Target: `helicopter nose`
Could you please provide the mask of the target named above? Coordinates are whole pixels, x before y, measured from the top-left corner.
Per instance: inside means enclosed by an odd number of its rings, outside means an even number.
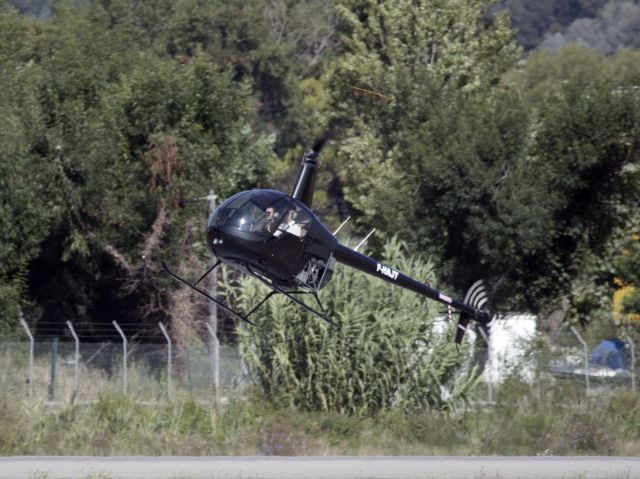
[[[216,246],[223,244],[223,240],[221,232],[217,227],[211,227],[207,233],[207,243],[212,252],[215,254],[214,250]]]

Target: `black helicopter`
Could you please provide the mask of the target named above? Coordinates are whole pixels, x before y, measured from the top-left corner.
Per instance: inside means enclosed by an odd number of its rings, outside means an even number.
[[[473,284],[466,294],[464,301],[457,300],[431,287],[340,243],[311,210],[321,143],[304,155],[294,188],[290,196],[277,190],[259,189],[240,192],[227,199],[215,209],[208,221],[207,244],[217,261],[193,284],[171,272],[163,261],[162,266],[171,276],[195,290],[238,318],[253,324],[249,317],[274,294],[282,294],[305,309],[334,325],[320,302],[317,292],[330,281],[336,261],[352,267],[441,303],[460,312],[455,338],[456,344],[460,343],[471,318],[485,326],[492,320],[492,312],[487,308],[488,294],[484,282],[480,280]],[[222,263],[251,275],[272,289],[249,313],[241,314],[198,287],[198,283]],[[321,311],[314,310],[294,295],[303,293],[313,295]]]

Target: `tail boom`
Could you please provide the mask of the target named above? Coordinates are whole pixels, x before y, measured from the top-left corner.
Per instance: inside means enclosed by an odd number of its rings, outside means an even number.
[[[474,307],[466,301],[457,300],[388,266],[384,265],[369,257],[351,249],[339,243],[333,253],[334,256],[337,261],[400,287],[410,290],[428,298],[446,305],[460,311],[469,318],[484,323],[488,312],[482,309]]]

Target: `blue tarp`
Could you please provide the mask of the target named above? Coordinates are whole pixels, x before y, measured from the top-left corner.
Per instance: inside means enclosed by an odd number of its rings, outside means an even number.
[[[615,370],[624,369],[628,369],[628,362],[624,351],[625,345],[624,341],[616,338],[612,338],[601,341],[593,350],[591,354],[590,363],[605,366]]]

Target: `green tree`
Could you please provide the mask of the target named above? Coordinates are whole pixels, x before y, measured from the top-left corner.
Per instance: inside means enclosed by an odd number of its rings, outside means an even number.
[[[413,100],[415,110],[406,113],[399,129],[387,124],[390,132],[386,139],[394,146],[384,161],[378,163],[357,155],[368,155],[359,140],[344,143],[343,152],[352,153],[347,169],[350,179],[346,192],[354,205],[386,232],[401,231],[416,251],[428,252],[436,257],[442,276],[462,291],[479,277],[494,277],[509,271],[522,255],[533,248],[545,221],[537,208],[535,198],[537,193],[530,185],[527,171],[526,152],[528,119],[515,94],[497,89],[491,96],[481,93],[460,95],[456,92],[437,92],[424,81],[423,88]],[[366,130],[361,138],[375,142],[375,133]],[[522,208],[523,202],[529,206],[528,212]]]
[[[637,95],[632,94],[637,74],[626,53],[604,73],[581,79],[579,71],[592,71],[603,59],[578,49],[590,62],[577,61],[568,50],[553,72],[535,65],[549,61],[542,55],[530,63],[540,78],[529,77],[532,87],[519,90],[500,83],[500,76],[514,64],[516,51],[509,32],[498,17],[484,29],[474,30],[470,24],[483,18],[479,3],[461,9],[463,21],[448,50],[437,49],[435,56],[426,55],[429,45],[440,44],[428,36],[430,23],[410,30],[411,11],[395,4],[380,6],[362,2],[345,14],[344,51],[325,78],[334,111],[344,127],[336,157],[346,182],[346,197],[363,216],[362,221],[372,223],[388,234],[401,233],[416,250],[433,254],[442,278],[462,291],[476,277],[492,277],[497,285],[502,305],[543,311],[561,296],[570,296],[572,317],[584,319],[608,301],[611,270],[608,249],[610,233],[625,223],[636,194],[637,134]],[[387,101],[352,95],[345,86],[352,83],[385,93]],[[614,64],[626,65],[615,73]],[[545,93],[544,82],[553,85]],[[567,82],[558,88],[560,77]]]
[[[353,415],[374,414],[380,411],[395,408],[409,411],[428,408],[453,409],[468,401],[479,377],[474,369],[465,368],[464,356],[460,356],[452,341],[453,325],[443,332],[436,326],[437,304],[408,291],[388,284],[357,271],[338,266],[331,281],[321,293],[330,316],[340,327],[333,327],[306,312],[282,296],[275,296],[259,309],[254,318],[256,326],[241,324],[238,329],[240,346],[245,363],[259,386],[269,399],[280,405],[311,410],[334,411]],[[383,256],[386,262],[417,277],[426,277],[432,270],[432,264],[406,254],[404,245],[395,238],[386,243]],[[227,298],[244,310],[249,310],[267,291],[265,286],[250,278],[243,278],[238,285],[227,282]]]
[[[624,297],[622,303],[622,315],[634,315],[630,317],[638,317],[640,314],[640,235],[633,233],[629,236],[629,230],[627,230],[625,237],[621,242],[622,250],[619,255],[614,258],[614,263],[617,275],[621,283],[621,286],[632,287]],[[637,232],[637,224],[635,229]]]
[[[508,18],[502,14],[491,16],[487,13],[494,2],[490,0],[458,1],[441,2],[437,0],[378,2],[367,0],[354,0],[336,6],[341,16],[341,53],[331,64],[331,68],[326,77],[333,96],[343,100],[349,96],[346,85],[362,86],[383,91],[397,102],[410,100],[396,95],[393,87],[399,83],[399,79],[413,79],[428,72],[444,85],[450,85],[467,91],[495,83],[517,58],[519,50],[513,41],[513,33],[508,24]]]
[[[504,83],[519,90],[532,109],[538,108],[549,94],[560,92],[565,82],[589,78],[606,80],[619,85],[637,84],[640,78],[640,52],[634,51],[624,51],[612,56],[606,56],[597,52],[578,45],[568,45],[555,53],[551,53],[543,51],[532,51],[520,65],[507,73],[503,79]]]
[[[221,197],[269,178],[274,137],[253,132],[250,125],[255,118],[249,86],[234,79],[232,70],[214,63],[204,53],[180,60],[159,56],[134,14],[118,2],[106,7],[96,2],[84,7],[59,6],[50,21],[26,21],[12,14],[2,14],[7,40],[1,48],[9,66],[0,80],[13,97],[4,97],[7,127],[1,130],[11,141],[4,142],[2,169],[17,164],[20,175],[7,174],[7,209],[1,221],[9,223],[3,254],[13,257],[2,272],[10,284],[23,282],[28,267],[31,293],[44,310],[45,319],[63,325],[65,320],[105,320],[113,316],[114,302],[123,310],[143,312],[149,317],[166,317],[174,302],[165,280],[157,276],[159,256],[185,258],[186,245],[195,244],[196,252],[204,253],[204,246],[192,238],[194,226],[205,222],[196,209],[179,207],[182,199],[206,194],[212,186]],[[16,294],[27,294],[24,287],[2,292],[13,304]],[[41,196],[44,203],[32,206]],[[26,242],[20,236],[31,232]],[[16,256],[16,247],[26,252]]]
[[[20,310],[28,305],[28,282],[29,262],[38,255],[41,243],[58,212],[50,190],[47,186],[48,165],[44,165],[39,160],[45,141],[42,132],[47,116],[36,99],[44,83],[42,69],[31,60],[30,40],[34,34],[34,26],[27,20],[15,14],[0,11],[0,87],[3,93],[0,97],[0,189],[0,331],[5,332],[16,327]]]
[[[280,0],[264,2],[258,0],[202,3],[190,0],[175,3],[174,12],[167,22],[169,26],[165,40],[167,52],[173,56],[190,56],[200,49],[208,53],[219,63],[227,64],[233,68],[237,78],[250,79],[262,122],[253,127],[278,131],[276,147],[280,154],[301,142],[308,145],[311,141],[308,137],[311,126],[305,109],[301,107],[300,80],[318,75],[335,46],[335,16],[333,6],[324,2],[305,2],[297,0]]]
[[[552,223],[545,232],[546,240],[534,254],[524,258],[516,275],[523,286],[527,285],[530,302],[539,306],[542,299],[568,293],[572,296],[574,317],[586,320],[591,312],[599,307],[609,306],[613,272],[610,247],[612,234],[631,220],[638,200],[638,163],[640,159],[638,95],[619,82],[578,79],[566,83],[559,93],[550,94],[539,110],[539,121],[534,126],[535,138],[531,150],[532,163],[530,173],[544,194],[540,198]]]
[[[516,247],[503,244],[515,229],[512,210],[507,199],[511,195],[531,194],[530,188],[523,191],[510,187],[506,179],[525,175],[521,163],[526,137],[527,116],[522,109],[517,95],[497,87],[501,75],[514,64],[519,52],[505,15],[488,15],[493,1],[441,2],[424,0],[420,2],[349,2],[341,5],[343,50],[323,79],[331,99],[328,108],[342,128],[335,163],[345,183],[346,198],[363,216],[363,222],[371,223],[387,233],[398,232],[409,239],[416,251],[434,254],[443,278],[461,290],[471,285],[472,277],[496,274],[501,265],[495,264],[496,252]],[[381,92],[388,100],[352,94],[350,85]],[[503,267],[516,252],[501,260]],[[495,236],[494,231],[506,230],[503,236]]]

